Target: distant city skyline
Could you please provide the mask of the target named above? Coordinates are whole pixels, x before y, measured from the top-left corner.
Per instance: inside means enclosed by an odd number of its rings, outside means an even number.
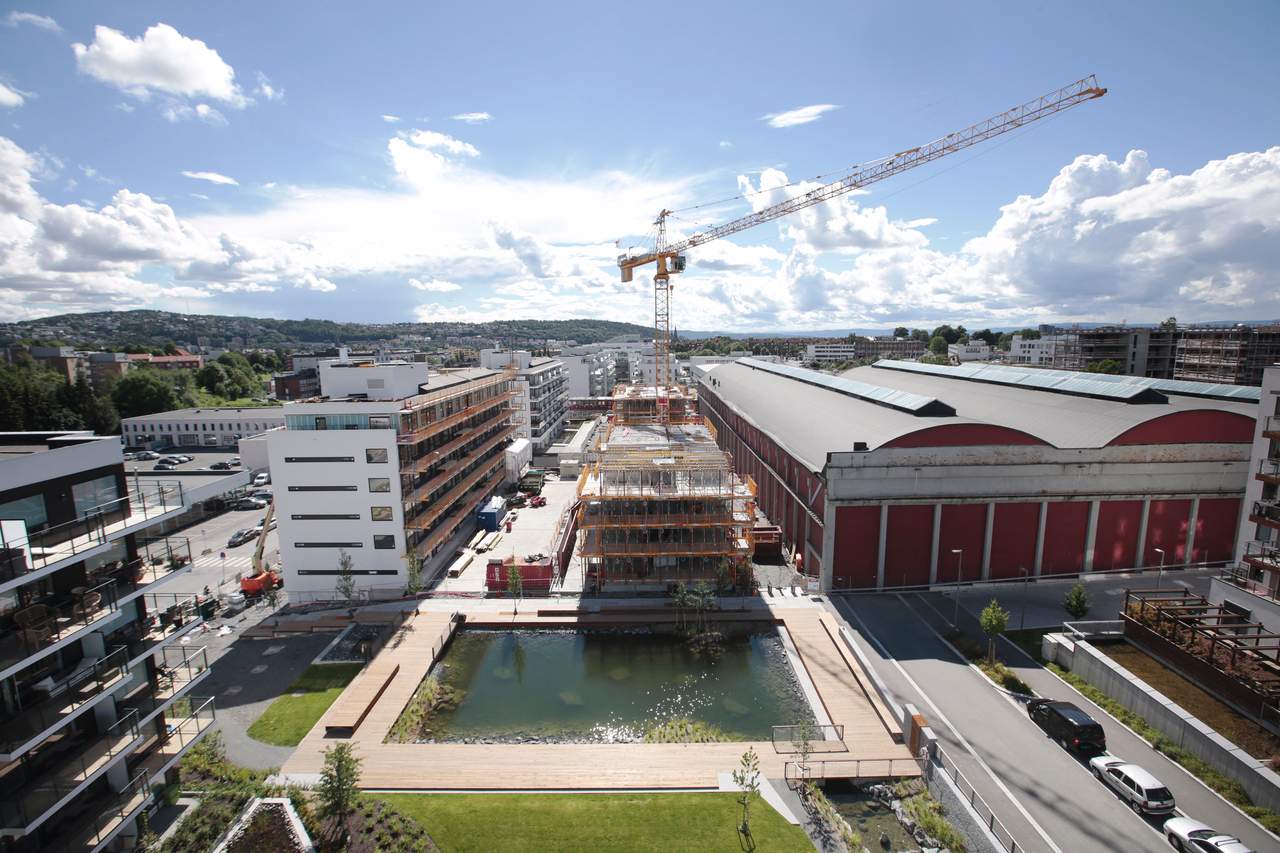
[[[388,5],[372,16],[355,9],[290,10],[237,3],[177,8],[155,1],[101,9],[56,2],[0,4],[0,295],[10,320],[82,311],[144,307],[200,313],[372,322],[600,318],[647,325],[653,313],[649,279],[619,282],[614,255],[643,238],[654,214],[750,192],[757,207],[816,185],[804,180],[927,141],[1092,72],[1111,92],[1101,101],[849,197],[693,250],[688,273],[676,279],[674,326],[699,331],[798,333],[961,323],[973,328],[1080,322],[1144,323],[1280,316],[1275,281],[1280,210],[1280,114],[1257,106],[1280,82],[1268,38],[1280,21],[1275,4],[1242,2],[1206,17],[1201,6],[1177,2],[1149,10],[1089,4],[1066,19],[1052,9],[978,10],[929,5],[905,28],[898,8],[878,2],[847,9],[795,3],[785,13],[721,3],[679,7],[680,25],[656,56],[628,9],[604,7],[587,17],[567,9],[481,3],[447,10]],[[678,213],[673,226],[688,234],[750,210],[743,200]]]

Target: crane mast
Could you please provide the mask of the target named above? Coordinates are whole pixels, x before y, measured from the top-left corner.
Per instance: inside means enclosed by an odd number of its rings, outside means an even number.
[[[632,281],[635,269],[651,263],[656,265],[654,273],[654,317],[655,393],[660,424],[668,424],[670,376],[670,275],[684,272],[686,265],[684,251],[825,202],[1051,116],[1077,105],[1104,96],[1108,90],[1098,86],[1095,76],[1090,76],[926,144],[854,167],[837,180],[674,243],[667,242],[666,220],[673,212],[664,208],[655,219],[656,237],[653,249],[638,255],[622,254],[617,259],[623,283]]]

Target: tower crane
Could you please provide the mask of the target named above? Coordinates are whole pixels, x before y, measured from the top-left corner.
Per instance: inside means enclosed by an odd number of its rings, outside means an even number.
[[[659,423],[669,423],[669,392],[671,381],[669,360],[671,276],[685,271],[687,250],[822,203],[975,145],[1104,95],[1108,90],[1098,86],[1094,75],[1085,78],[929,143],[851,168],[839,179],[762,209],[675,242],[667,241],[667,220],[674,212],[663,208],[655,218],[656,236],[653,248],[638,255],[627,253],[617,257],[622,282],[631,282],[636,268],[654,263],[654,306],[655,389]]]

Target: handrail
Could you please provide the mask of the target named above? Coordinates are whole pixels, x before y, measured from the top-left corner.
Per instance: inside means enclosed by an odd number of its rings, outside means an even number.
[[[397,434],[397,444],[415,444],[450,427],[477,416],[514,398],[517,392],[507,390],[461,410],[408,432]]]
[[[503,464],[503,459],[499,456],[494,458],[487,467],[483,464],[456,486],[451,489],[434,502],[431,509],[420,515],[412,517],[406,521],[406,528],[422,530],[427,529],[441,516],[452,507],[453,502],[468,491],[481,480],[492,473],[495,468]]]
[[[468,464],[474,463],[495,447],[508,438],[515,428],[508,426],[500,430],[486,442],[454,460],[441,472],[420,486],[414,488],[407,498],[409,502],[416,503],[432,493],[458,474],[461,469],[466,468]]]
[[[925,762],[925,773],[931,777],[935,767],[939,769],[952,780],[960,796],[965,797],[973,810],[987,827],[996,840],[1007,853],[1020,853],[1024,848],[1019,846],[1011,833],[969,781],[939,743],[934,743],[933,760]],[[967,786],[968,793],[964,792]]]
[[[47,693],[47,698],[4,719],[1,726],[0,752],[8,752],[46,732],[74,712],[102,694],[104,690],[114,684],[127,673],[128,651],[126,646],[116,646],[110,652],[87,668],[70,673],[51,685]],[[86,689],[85,684],[95,683],[92,689]]]
[[[118,595],[116,591],[116,580],[112,578],[65,601],[54,605],[43,605],[50,615],[38,620],[16,625],[13,631],[21,637],[23,650],[16,653],[23,657],[61,641],[118,610]],[[17,612],[21,614],[29,612],[28,608]]]

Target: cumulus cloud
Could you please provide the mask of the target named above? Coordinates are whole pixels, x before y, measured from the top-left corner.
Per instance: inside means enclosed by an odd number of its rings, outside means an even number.
[[[806,124],[817,120],[825,113],[839,108],[838,105],[828,104],[813,104],[778,113],[767,114],[760,118],[772,128],[784,128]]]
[[[165,119],[172,123],[193,119],[197,119],[206,123],[214,125],[224,125],[228,123],[226,118],[220,111],[204,103],[195,104],[194,106],[177,102],[173,102],[162,109],[162,114]]]
[[[244,106],[246,98],[235,81],[235,70],[202,40],[185,37],[169,24],[157,23],[146,30],[142,36],[132,39],[120,31],[101,25],[95,26],[95,40],[88,45],[74,43],[72,47],[80,71],[138,97],[157,92],[194,98],[207,97],[235,106]]]
[[[21,25],[28,25],[51,32],[58,33],[62,32],[62,28],[53,18],[33,13],[14,10],[10,12],[5,20],[5,24],[10,27],[17,27]]]
[[[469,124],[480,124],[492,120],[493,116],[487,112],[468,112],[453,115],[451,119]]]
[[[282,100],[284,96],[284,90],[277,86],[262,72],[256,72],[257,85],[254,90],[254,94],[259,96],[269,101],[273,101]]]
[[[433,278],[424,280],[416,278],[410,278],[408,282],[410,286],[418,290],[439,293],[459,291],[463,289],[461,285],[453,282]]]
[[[17,90],[0,81],[0,108],[14,108],[22,106],[25,102],[24,93]]]
[[[206,171],[187,171],[185,170],[180,173],[186,177],[216,184],[238,186],[238,181],[231,177],[216,172]]]

